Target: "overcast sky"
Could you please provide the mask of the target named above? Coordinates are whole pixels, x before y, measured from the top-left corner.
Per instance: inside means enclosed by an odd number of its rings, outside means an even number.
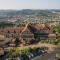
[[[0,9],[60,9],[60,0],[0,0]]]

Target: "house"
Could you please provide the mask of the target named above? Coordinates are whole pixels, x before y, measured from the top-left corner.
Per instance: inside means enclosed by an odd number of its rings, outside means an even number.
[[[34,38],[40,40],[44,39],[44,40],[48,39],[48,35],[51,33],[52,33],[50,26],[45,24],[37,24],[33,26],[30,25],[30,30],[32,30],[34,35]]]
[[[37,40],[44,40],[48,39],[48,33],[40,31],[34,33],[34,38]]]
[[[10,38],[3,38],[1,39],[0,40],[0,47],[3,47],[8,46],[9,42],[10,44],[12,39]]]
[[[28,43],[32,40],[34,40],[34,35],[30,30],[29,28],[28,30],[28,24],[27,24],[24,29],[23,29],[21,33],[21,37],[24,41]]]
[[[28,42],[32,40],[39,40],[37,41],[41,40],[45,40],[49,38],[48,36],[51,32],[52,34],[51,27],[49,25],[45,24],[34,24],[36,25],[31,24],[27,24],[24,29],[23,29],[21,33],[21,37],[24,41],[28,41]]]
[[[19,28],[21,27],[17,28],[10,28],[0,29],[0,34],[4,35],[6,38],[15,38],[20,35],[20,34],[24,27]]]
[[[0,48],[0,56],[3,55],[4,55],[4,49],[2,48]]]
[[[50,43],[54,43],[52,42],[56,41],[56,34],[55,34],[52,33],[48,35],[48,40]]]
[[[13,39],[17,37],[18,37],[21,42],[23,43],[27,42],[25,43],[30,43],[30,41],[39,40],[37,41],[49,39],[53,37],[54,38],[56,38],[52,35],[48,35],[51,34],[52,34],[52,30],[50,26],[51,25],[45,24],[35,24],[27,23],[25,27],[21,27],[11,28],[0,29],[1,34],[5,36],[5,38],[10,38],[8,39],[6,39],[5,40],[4,42],[3,40],[3,45],[9,43],[11,45],[9,46],[14,46],[15,45],[14,42],[13,42],[10,40],[8,40],[11,39],[12,38]]]

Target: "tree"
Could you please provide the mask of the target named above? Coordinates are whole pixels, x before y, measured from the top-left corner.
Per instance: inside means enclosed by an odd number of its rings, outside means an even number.
[[[16,48],[20,43],[20,42],[19,38],[16,38],[15,43]]]
[[[60,26],[56,26],[58,27],[54,27],[53,32],[59,34],[60,32]]]

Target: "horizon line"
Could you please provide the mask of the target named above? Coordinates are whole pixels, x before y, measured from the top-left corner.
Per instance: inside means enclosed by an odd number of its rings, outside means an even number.
[[[52,8],[48,9],[26,9],[28,8],[24,9],[25,8],[21,9],[0,9],[1,10],[60,10],[60,9],[56,9]]]

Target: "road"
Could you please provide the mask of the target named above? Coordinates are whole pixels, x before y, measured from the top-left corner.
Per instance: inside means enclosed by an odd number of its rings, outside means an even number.
[[[43,56],[39,56],[35,58],[31,59],[34,60],[54,60],[55,54],[51,53],[48,53]]]
[[[60,53],[60,49],[56,49],[58,50],[45,54],[44,56],[39,56],[32,59],[33,60],[56,60],[55,57],[57,53]]]
[[[48,47],[50,52],[51,51],[56,50],[54,48],[57,48],[55,46],[50,44],[47,44],[43,43],[45,44],[40,43],[38,44],[26,46],[18,47],[17,48],[21,49],[31,47],[31,48],[36,47]],[[55,52],[51,52],[51,53],[46,54],[43,56],[39,56],[31,60],[53,60],[55,56],[56,53]],[[5,50],[9,50],[14,48],[12,47],[7,47],[9,48],[5,48]],[[4,60],[6,57],[6,56],[5,54],[4,59],[3,58],[2,56],[2,59],[0,59],[1,60]],[[56,51],[56,52],[57,52],[58,51]],[[59,50],[59,52],[60,52],[60,51]]]

